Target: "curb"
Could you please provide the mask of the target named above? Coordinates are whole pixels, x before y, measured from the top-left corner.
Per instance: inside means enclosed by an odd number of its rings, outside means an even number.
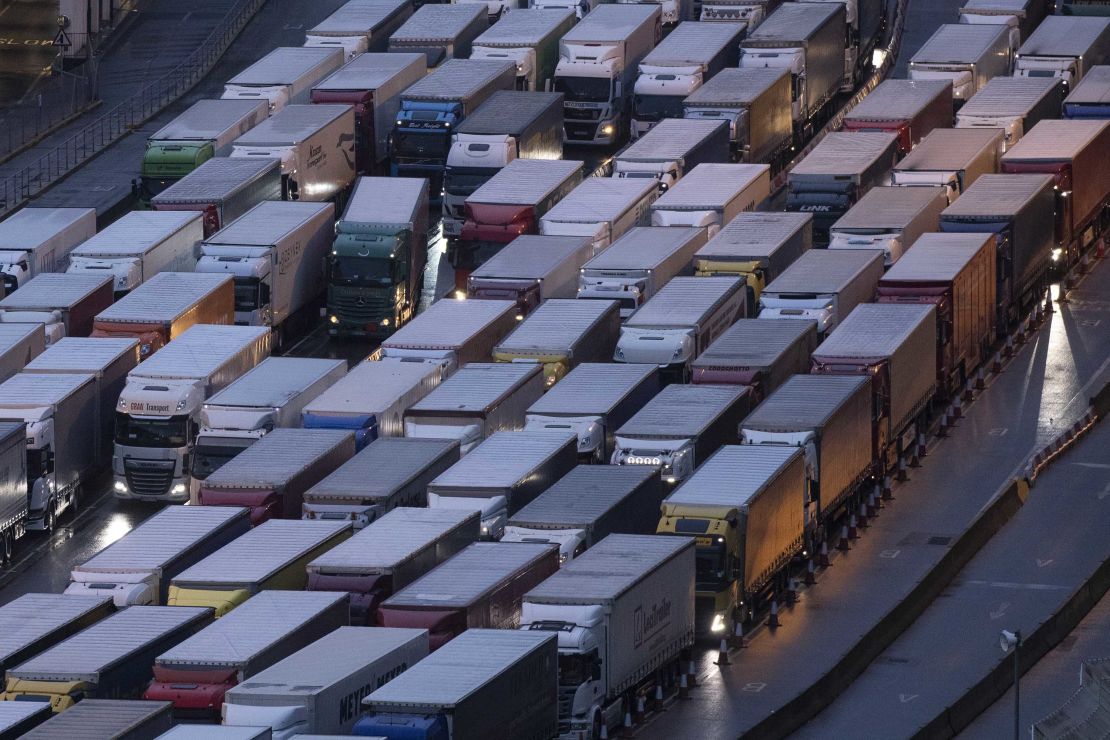
[[[1096,422],[1110,411],[1110,383],[1107,383],[1102,389],[1091,398],[1089,406],[1085,414],[1069,428],[1055,437],[1050,443],[1034,454],[1024,471],[1024,476],[1032,485],[1043,468],[1056,457],[1073,445],[1079,438],[1093,427]]]

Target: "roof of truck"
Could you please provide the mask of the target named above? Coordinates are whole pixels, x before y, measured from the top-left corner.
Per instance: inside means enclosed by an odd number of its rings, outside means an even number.
[[[15,654],[54,631],[95,611],[103,609],[111,600],[111,596],[94,596],[71,594],[29,593],[11,599],[0,607],[0,667],[10,668],[7,662]]]
[[[1089,104],[1094,104],[1110,102],[1110,65],[1096,65],[1089,69],[1067,97],[1064,103]]]
[[[305,495],[306,499],[326,498],[331,499],[369,500],[387,498],[427,471],[429,467],[446,456],[452,456],[452,461],[458,461],[458,440],[427,438],[384,437],[375,440],[314,486]]]
[[[75,223],[90,216],[95,219],[95,209],[87,208],[53,208],[25,207],[0,222],[0,249],[26,249],[30,240],[37,234],[55,234]]]
[[[470,534],[469,541],[477,541],[480,527],[480,512],[459,509],[412,507],[399,507],[391,510],[356,533],[350,538],[307,564],[310,570],[360,572],[392,569],[426,548],[429,544],[456,530],[465,535]]]
[[[146,724],[164,714],[166,727],[172,722],[172,703],[167,701],[104,699],[84,699],[63,713],[57,714],[20,737],[41,740],[102,740],[106,738],[151,737],[148,733],[162,729],[158,720],[153,727]]]
[[[764,288],[764,293],[819,293],[840,292],[858,275],[869,267],[877,264],[879,273],[883,262],[883,251],[872,249],[818,249],[805,252]]]
[[[935,100],[951,90],[952,84],[950,80],[927,80],[887,79],[882,82],[857,105],[846,114],[845,120],[877,120],[908,119],[918,114]]]
[[[0,705],[0,733],[10,734],[26,722],[41,722],[53,716],[52,708],[48,702],[32,702],[2,701]],[[33,720],[39,714],[43,715]],[[9,737],[16,737],[13,733]]]
[[[96,320],[112,321],[119,320],[130,321],[139,320],[155,322],[175,320],[187,310],[221,287],[233,283],[233,276],[224,273],[162,272],[153,276],[97,315]]]
[[[653,178],[587,177],[557,204],[541,217],[545,221],[576,223],[589,223],[616,219],[633,205],[658,189],[658,182]]]
[[[936,128],[926,135],[907,156],[894,166],[894,171],[939,171],[952,170],[965,167],[984,149],[993,148],[997,151],[1001,151],[1004,132],[997,128]]]
[[[228,80],[226,84],[259,86],[291,83],[312,69],[332,63],[337,69],[343,61],[343,49],[332,47],[276,47],[262,58]]]
[[[390,41],[452,40],[477,20],[486,21],[488,10],[480,3],[466,4],[427,4],[422,6],[397,29],[390,37]]]
[[[503,47],[516,46],[536,46],[552,34],[560,30],[563,25],[574,19],[574,12],[570,10],[560,10],[553,8],[514,8],[513,12],[504,14],[491,26],[474,40],[473,46]]]
[[[1028,203],[1036,198],[1040,193],[1053,186],[1053,179],[1050,175],[1032,174],[983,174],[950,205],[942,213],[942,219],[950,216],[959,217],[963,216],[982,217],[991,216],[1006,217],[1016,214]]]
[[[577,173],[581,173],[584,163],[577,160],[546,160],[519,158],[513,160],[466,198],[467,202],[530,205],[537,204]]]
[[[724,207],[760,179],[766,182],[767,193],[770,189],[770,166],[765,164],[739,164],[703,163],[696,166],[686,174],[672,187],[661,195],[651,206],[652,211],[669,209],[684,210],[695,209],[700,210],[710,207]],[[754,205],[758,207],[761,203],[757,201]]]
[[[212,157],[153,198],[151,202],[154,206],[207,201],[219,201],[271,173],[275,184],[275,193],[280,176],[281,160],[276,157]],[[181,211],[187,213],[194,211]]]
[[[640,65],[665,66],[696,65],[709,64],[725,47],[738,44],[746,29],[746,23],[711,23],[686,21],[680,23],[653,49],[640,61]]]
[[[789,212],[745,212],[738,215],[726,225],[695,254],[700,257],[719,256],[760,258],[772,255],[785,245],[797,232],[812,223],[813,217],[811,213]]]
[[[1073,159],[1080,155],[1097,138],[1104,136],[1110,125],[1110,120],[1088,119],[1044,119],[1036,124],[1003,154],[1001,160],[1003,164],[1014,161],[1028,161]]]
[[[362,362],[354,366],[348,373],[307,403],[303,409],[304,415],[351,414],[366,414],[384,411],[393,405],[397,398],[423,386],[432,387],[435,383],[436,366],[422,362],[389,361],[385,362]]]
[[[749,35],[741,44],[742,47],[752,44],[765,46],[768,41],[803,41],[827,23],[829,18],[839,13],[844,14],[843,6],[836,3],[815,2],[817,3],[783,3],[765,18]]]
[[[941,24],[934,33],[918,50],[910,59],[910,64],[965,63],[974,63],[979,61],[986,52],[1001,41],[1008,47],[1009,28],[1003,25],[989,24],[953,24]]]
[[[288,401],[340,367],[346,369],[346,361],[317,358],[289,357],[268,357],[224,388],[206,399],[203,406],[272,407],[281,407]]]
[[[850,230],[898,229],[906,227],[922,212],[936,204],[938,217],[939,211],[947,201],[945,197],[945,187],[892,187],[875,187],[870,190],[830,227],[831,231]],[[937,228],[936,222],[926,225],[926,229]]]
[[[548,557],[557,548],[549,544],[484,542],[476,542],[468,546],[455,555],[391,596],[383,603],[383,607],[411,606],[436,608],[467,607],[484,594],[538,561]]]
[[[781,473],[793,464],[802,464],[804,457],[803,449],[799,447],[775,445],[734,445],[721,448],[697,468],[692,476],[665,499],[664,504],[676,504],[745,507]]]
[[[576,448],[577,435],[569,431],[499,431],[488,437],[458,462],[439,475],[430,483],[430,487],[445,488],[472,486],[479,483],[493,487],[510,486],[534,474],[538,466],[566,447],[572,445]]]
[[[957,11],[962,15],[966,13],[986,15],[1014,15],[1023,16],[1029,7],[1035,2],[1040,2],[1040,0],[965,0],[964,5]]]
[[[113,277],[80,272],[73,273],[40,273],[18,289],[0,300],[0,309],[49,310],[72,307],[89,294],[113,282]]]
[[[722,120],[673,118],[665,118],[613,157],[614,161],[660,161],[676,159],[690,152],[691,148],[720,130],[728,128],[728,122]],[[741,165],[747,167],[767,165]]]
[[[811,347],[815,346],[817,322],[810,320],[763,320],[754,319],[740,319],[717,338],[694,360],[693,366],[714,366],[726,362],[731,365],[738,365],[754,368],[769,367],[790,347],[808,334],[811,338]]]
[[[843,403],[857,393],[864,393],[868,398],[867,405],[870,409],[870,379],[863,376],[796,374],[789,378],[741,421],[741,428],[768,431],[793,431],[813,429],[823,426]]]
[[[262,349],[262,357],[269,354],[270,327],[259,326],[194,324],[128,374],[128,378],[154,379],[207,377],[237,355],[251,348]],[[257,363],[251,362],[252,367]]]
[[[512,241],[470,274],[472,278],[539,279],[547,276],[558,267],[574,257],[588,256],[593,247],[589,237],[522,235]],[[518,159],[514,162],[538,161]]]
[[[607,248],[584,264],[583,269],[615,270],[636,268],[653,269],[664,263],[669,257],[692,241],[703,238],[704,229],[693,227],[661,227],[637,226],[627,231]]]
[[[856,132],[832,132],[825,136],[791,171],[788,177],[805,176],[829,176],[857,174],[864,171],[881,157],[889,156],[892,165],[894,161],[894,150],[897,140],[896,134],[873,132]]]
[[[404,91],[402,97],[410,99],[429,99],[445,98],[452,99],[469,91],[477,90],[511,70],[515,72],[515,64],[508,61],[477,59],[448,59]],[[424,5],[420,11],[433,8],[480,8],[481,4],[469,5],[458,6],[450,5]]]
[[[625,326],[636,327],[692,326],[703,320],[723,302],[739,291],[744,284],[743,277],[703,277],[679,276],[673,278],[625,321]]]
[[[20,372],[0,384],[0,408],[17,409],[24,409],[50,405],[58,402],[67,397],[82,386],[95,382],[95,376],[90,374],[39,373]]]
[[[397,224],[407,224],[419,219],[419,209],[427,209],[428,181],[423,178],[391,177],[358,177],[339,222]],[[340,234],[344,227],[340,226]]]
[[[96,374],[102,372],[122,356],[130,354],[133,360],[131,368],[139,363],[139,340],[127,337],[64,337],[46,348],[44,352],[29,362],[23,369],[28,372],[72,372]]]
[[[166,732],[158,736],[155,740],[263,740],[268,737],[266,733],[271,731],[269,727],[225,725],[189,724],[179,724],[172,727]],[[298,733],[295,737],[299,740],[305,740],[308,736]]]
[[[1035,30],[1021,45],[1017,52],[1017,56],[1067,56],[1074,53],[1083,54],[1101,37],[1105,34],[1110,26],[1110,18],[1091,16],[1068,16],[1051,14],[1044,18]]]
[[[994,234],[979,232],[951,233],[944,232],[940,233],[923,233],[904,254],[887,271],[880,280],[880,284],[892,281],[953,281],[971,261],[986,245],[994,242]]]
[[[336,544],[344,539],[352,525],[347,521],[297,520],[267,520],[172,578],[172,583],[192,583],[237,585],[258,583],[274,572],[326,543]]]
[[[266,100],[215,99],[203,99],[196,102],[166,125],[150,136],[149,140],[158,141],[213,139],[243,119],[256,112],[260,121],[269,114]]]
[[[296,231],[304,224],[323,217],[326,221],[322,224],[331,239],[334,207],[331,203],[303,201],[279,201],[262,201],[203,242],[206,244],[219,245],[270,246],[277,245],[284,237]]]
[[[1040,101],[1053,92],[1053,88],[1062,87],[1062,81],[1056,78],[1036,77],[993,77],[959,109],[960,116],[985,116],[994,117],[1010,115],[1014,116],[1025,115]]]
[[[454,347],[462,346],[487,327],[511,312],[515,315],[517,309],[515,301],[505,300],[484,300],[442,300],[435,302],[383,342],[382,346],[386,348],[402,348],[415,346]]]
[[[401,11],[411,6],[410,0],[345,0],[344,4],[316,25],[307,30],[307,35],[318,35],[337,36],[365,34],[375,29]]]
[[[203,215],[197,211],[131,211],[73,249],[71,256],[140,256],[170,236],[194,223],[199,229]]]
[[[647,403],[630,419],[616,431],[617,436],[686,438],[702,432],[727,409],[737,402],[750,389],[744,386],[682,385],[669,385]]]
[[[659,475],[658,470],[650,466],[634,465],[578,465],[523,508],[508,518],[509,526],[549,525],[565,525],[568,530],[578,525],[589,525],[595,522],[650,479]]]
[[[684,99],[684,105],[690,106],[705,105],[735,105],[750,104],[761,96],[763,92],[777,83],[780,79],[790,77],[790,72],[785,69],[761,68],[727,68],[722,70]]]
[[[522,135],[527,127],[545,112],[551,110],[555,111],[554,117],[548,120],[562,121],[563,94],[553,92],[506,90],[497,90],[471,114],[467,116],[455,130],[457,134],[501,134]]]
[[[302,143],[336,120],[349,115],[353,123],[354,114],[352,106],[341,104],[288,104],[233,141],[233,147],[246,146],[287,146]],[[328,146],[339,146],[328,141]]]
[[[269,488],[285,484],[291,479],[344,445],[348,445],[353,455],[354,447],[354,431],[333,429],[277,428],[268,433],[209,475],[203,485],[208,488]]]
[[[524,600],[533,603],[570,603],[595,604],[614,600],[660,568],[664,564],[694,546],[693,538],[651,535],[611,534],[589,548],[582,554],[563,564],[559,571],[524,595]]]
[[[370,52],[360,54],[314,86],[313,90],[376,90],[401,72],[416,65],[422,77],[427,67],[427,58],[424,53],[384,52],[379,53]]]
[[[656,365],[614,363],[583,363],[576,367],[527,409],[528,414],[607,414],[632,391],[657,372]],[[654,389],[659,388],[657,381]]]
[[[237,666],[245,664],[293,633],[305,628],[315,619],[339,603],[346,603],[350,596],[345,592],[279,590],[267,590],[255,594],[224,616],[157,656],[154,664],[166,666]]]
[[[661,10],[654,3],[645,4],[601,4],[590,12],[562,37],[562,41],[572,43],[607,42],[625,38],[654,17],[659,18]]]
[[[932,305],[915,304],[861,303],[851,311],[813,353],[813,358],[846,357],[878,357],[892,355],[924,321],[935,321],[936,308]]]
[[[619,303],[614,300],[600,300],[556,299],[552,298],[543,302],[514,330],[493,348],[495,353],[534,353],[561,352],[572,348],[595,326],[609,320],[614,328],[613,340],[619,324]]]
[[[433,416],[437,413],[453,414],[483,413],[490,410],[491,406],[527,384],[543,372],[540,364],[499,362],[495,363],[471,363],[463,366],[423,398],[411,406],[408,411],[428,413]]]

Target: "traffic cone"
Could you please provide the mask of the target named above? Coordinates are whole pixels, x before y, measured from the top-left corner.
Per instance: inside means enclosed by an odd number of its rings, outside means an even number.
[[[982,367],[980,367],[977,372],[974,389],[978,391],[981,391],[985,389],[985,376],[984,371]]]
[[[1044,310],[1046,319],[1052,315],[1054,311],[1051,295],[1050,291],[1046,293],[1044,305]]]
[[[791,577],[788,580],[786,595],[786,600],[788,605],[792,606],[797,603],[798,597],[795,578]]]
[[[867,512],[866,502],[861,501],[859,507],[859,512],[857,516],[857,521],[860,528],[863,529],[867,528],[869,524]]]
[[[1014,345],[1012,336],[1007,336],[1005,345],[1002,351],[1003,357],[1010,358],[1014,353]]]
[[[631,713],[626,711],[622,729],[622,737],[627,738],[632,738],[634,734],[633,731],[633,722]]]
[[[919,460],[927,456],[927,440],[924,432],[919,432],[917,436],[917,456]]]
[[[937,434],[937,438],[943,438],[947,436],[949,424],[949,413],[947,407],[942,413],[939,424]]]
[[[884,506],[882,499],[882,490],[879,483],[875,483],[873,487],[872,494],[874,501],[874,507],[876,512]]]
[[[688,681],[690,688],[693,688],[697,686],[697,682],[696,665],[692,659],[688,663],[687,673]]]
[[[955,420],[962,418],[962,403],[960,395],[956,395],[953,399],[951,410],[951,418]]]
[[[731,665],[728,654],[728,647],[726,639],[723,638],[720,640],[718,657],[714,664],[721,666]]]
[[[687,700],[690,698],[689,693],[689,687],[687,679],[687,675],[685,672],[681,672],[679,678],[679,684],[678,695],[680,700]]]
[[[657,683],[655,687],[654,698],[655,706],[657,710],[661,706],[664,696],[663,691],[663,687],[661,683]]]
[[[871,520],[878,516],[878,510],[876,496],[875,492],[873,490],[867,497],[865,506],[867,515]]]
[[[608,727],[607,723],[603,720],[601,724],[599,740],[609,740],[609,736]]]
[[[829,567],[830,564],[827,541],[822,541],[819,552],[818,559],[818,564],[822,567]]]
[[[847,525],[842,526],[842,532],[837,545],[837,549],[841,551],[849,551],[851,546],[849,540],[849,530]]]
[[[849,518],[848,529],[848,537],[854,540],[859,538],[857,518],[855,514],[851,514]]]
[[[973,383],[972,379],[968,379],[963,390],[962,395],[962,400],[965,402],[970,402],[974,399],[973,387]]]
[[[996,351],[994,358],[991,365],[991,373],[996,375],[1002,373],[1002,360],[1000,351]]]
[[[777,598],[771,601],[769,617],[767,623],[769,629],[774,630],[780,627],[781,625],[779,618]]]
[[[908,477],[906,462],[904,457],[899,457],[896,476],[896,480],[900,482],[907,481]]]
[[[807,568],[804,583],[808,586],[812,586],[816,584],[815,571],[815,567],[813,559],[809,559],[807,562]]]
[[[748,643],[743,631],[743,622],[740,618],[734,621],[733,636],[733,640],[734,646],[740,649],[746,648],[748,647]]]
[[[633,720],[634,724],[642,724],[644,720],[646,712],[645,709],[645,702],[644,698],[641,694],[637,699],[633,716]]]
[[[892,490],[892,478],[888,475],[884,475],[883,479],[881,496],[883,500],[889,501],[893,499]]]

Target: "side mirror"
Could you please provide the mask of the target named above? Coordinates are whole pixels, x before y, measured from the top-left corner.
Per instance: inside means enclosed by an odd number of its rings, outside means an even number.
[[[623,86],[622,81],[618,80],[614,84],[615,97],[618,98],[622,97],[623,91]]]
[[[591,667],[591,679],[598,682],[602,678],[600,662],[594,662]]]

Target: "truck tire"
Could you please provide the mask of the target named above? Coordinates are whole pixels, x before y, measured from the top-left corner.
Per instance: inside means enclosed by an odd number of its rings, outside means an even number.
[[[593,720],[591,724],[590,740],[599,740],[602,736],[602,727],[603,721],[601,709],[597,709],[594,714]]]
[[[49,499],[44,510],[43,521],[43,529],[48,536],[53,534],[56,521],[55,506],[54,499]]]

